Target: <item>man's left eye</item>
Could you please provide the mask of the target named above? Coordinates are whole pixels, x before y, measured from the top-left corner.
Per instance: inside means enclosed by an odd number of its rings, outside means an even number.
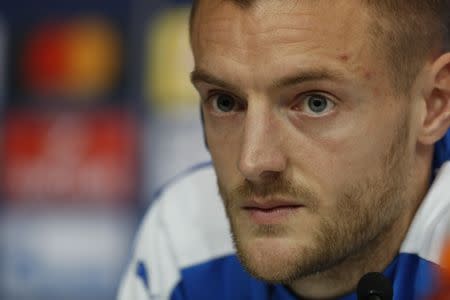
[[[317,116],[323,115],[329,112],[335,107],[335,103],[327,97],[321,94],[311,94],[304,96],[303,100],[301,104],[301,110],[305,113],[310,115]]]
[[[215,109],[221,112],[226,113],[230,112],[234,109],[236,108],[237,104],[236,105],[236,100],[232,97],[228,95],[224,94],[218,94],[220,95],[216,95],[213,99],[213,105]]]

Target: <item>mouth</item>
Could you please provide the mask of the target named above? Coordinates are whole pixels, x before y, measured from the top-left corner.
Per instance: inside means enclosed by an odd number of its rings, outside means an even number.
[[[283,222],[291,216],[299,212],[304,206],[299,204],[295,204],[281,201],[270,201],[262,203],[251,202],[246,205],[242,207],[243,209],[249,217],[251,221],[257,224],[262,225],[278,224]]]

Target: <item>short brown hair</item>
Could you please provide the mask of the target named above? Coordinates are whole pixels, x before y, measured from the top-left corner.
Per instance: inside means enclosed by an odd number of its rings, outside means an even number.
[[[429,56],[434,51],[450,51],[449,27],[450,23],[450,0],[360,0],[374,12],[374,21],[371,27],[371,34],[372,48],[386,57],[387,69],[390,71],[394,88],[398,91],[405,92],[409,91],[419,71]],[[224,0],[231,1],[243,8],[247,8],[257,1],[263,0]],[[193,0],[190,21],[190,27],[192,28],[196,10],[200,0]]]
[[[449,51],[450,0],[362,0],[374,13],[374,21],[371,27],[372,44],[373,48],[379,50],[386,58],[394,85],[399,91],[408,92],[418,73],[427,59],[433,54]],[[381,47],[375,45],[380,43]]]

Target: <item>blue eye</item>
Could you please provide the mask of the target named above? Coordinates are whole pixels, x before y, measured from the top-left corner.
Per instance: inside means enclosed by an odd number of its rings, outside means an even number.
[[[302,105],[302,111],[309,115],[318,116],[325,114],[329,112],[334,108],[335,104],[334,102],[324,95],[320,94],[309,94],[304,97]]]
[[[212,102],[214,109],[221,112],[229,112],[234,110],[236,106],[236,100],[232,97],[228,95],[224,94],[218,94],[213,97]]]
[[[311,95],[307,100],[307,104],[309,109],[313,112],[316,113],[320,113],[326,110],[326,109],[328,105],[328,101],[325,96],[319,95]]]

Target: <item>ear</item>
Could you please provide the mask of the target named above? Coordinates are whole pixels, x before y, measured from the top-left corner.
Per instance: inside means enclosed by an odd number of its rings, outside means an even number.
[[[433,144],[442,138],[450,127],[450,52],[449,52],[442,55],[435,60],[430,69],[429,88],[425,96],[426,110],[419,139],[422,143],[431,145]]]

